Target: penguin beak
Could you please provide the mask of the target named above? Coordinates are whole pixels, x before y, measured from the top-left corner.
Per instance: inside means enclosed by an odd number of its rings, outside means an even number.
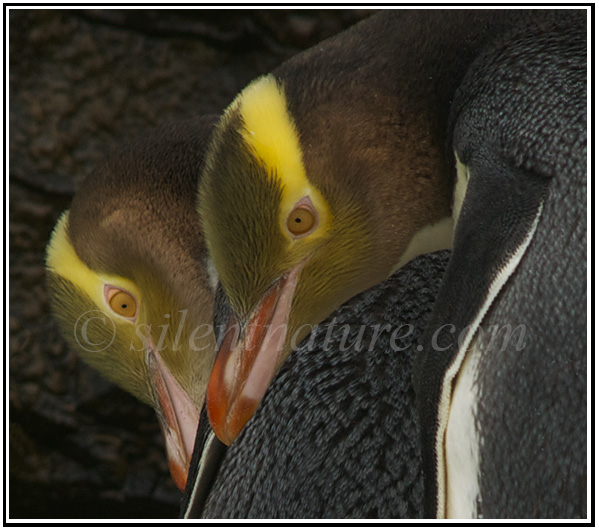
[[[170,472],[175,483],[182,492],[185,488],[199,420],[199,413],[192,401],[172,375],[149,339],[146,348],[146,359],[156,411],[165,440]]]
[[[208,383],[206,404],[209,421],[217,437],[226,445],[230,445],[256,411],[269,385],[283,361],[282,353],[287,335],[288,322],[292,303],[302,263],[280,278],[271,286],[248,319],[242,322],[234,316],[229,317],[226,331]]]

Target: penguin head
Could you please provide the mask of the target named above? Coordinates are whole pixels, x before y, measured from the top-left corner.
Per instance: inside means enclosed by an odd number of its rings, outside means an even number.
[[[199,210],[211,257],[229,305],[229,322],[208,386],[207,409],[214,432],[224,442],[230,445],[256,409],[275,373],[292,350],[322,320],[347,299],[381,281],[395,270],[415,231],[414,226],[436,215],[427,213],[407,222],[403,240],[387,242],[381,227],[387,223],[384,212],[392,190],[383,178],[393,167],[383,147],[376,144],[377,128],[367,122],[367,114],[352,121],[352,130],[345,130],[335,118],[340,111],[333,102],[321,113],[307,108],[308,102],[288,99],[284,81],[271,74],[251,83],[227,109],[215,131],[199,190]],[[315,120],[308,129],[302,113],[308,113]]]
[[[158,133],[119,153],[88,176],[76,194],[71,207],[58,221],[47,249],[47,275],[52,307],[65,337],[83,359],[109,379],[155,409],[165,436],[171,472],[178,486],[184,488],[200,412],[204,401],[206,385],[215,354],[212,315],[214,288],[206,272],[206,252],[201,229],[195,210],[195,189],[212,121],[204,120],[195,124],[176,127]]]

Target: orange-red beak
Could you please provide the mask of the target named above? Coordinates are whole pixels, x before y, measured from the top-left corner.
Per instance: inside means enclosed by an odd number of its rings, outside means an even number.
[[[244,327],[234,317],[229,320],[228,327],[214,365],[208,385],[206,403],[209,421],[216,435],[223,443],[230,445],[255,412],[282,362],[281,355],[287,335],[287,327],[291,306],[301,267],[300,265],[274,283],[258,305]]]

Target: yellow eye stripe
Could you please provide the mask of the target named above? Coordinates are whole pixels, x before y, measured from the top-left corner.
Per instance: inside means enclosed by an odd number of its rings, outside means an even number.
[[[245,142],[265,165],[269,174],[274,175],[280,180],[282,187],[281,209],[279,214],[281,230],[287,235],[286,229],[288,216],[298,201],[308,195],[319,215],[319,225],[314,232],[306,236],[305,240],[316,238],[324,234],[328,228],[330,220],[330,212],[328,204],[322,195],[308,180],[302,161],[302,153],[295,125],[287,110],[283,89],[279,85],[273,75],[268,75],[258,79],[245,88],[232,104],[231,109],[239,109],[246,128],[241,132]]]
[[[139,291],[134,283],[121,276],[101,274],[97,273],[90,269],[77,255],[69,239],[67,231],[68,221],[68,210],[59,219],[53,232],[47,249],[46,266],[53,272],[67,280],[87,295],[99,309],[114,313],[114,311],[106,300],[104,293],[104,286],[108,284],[121,287],[132,293],[141,304]]]

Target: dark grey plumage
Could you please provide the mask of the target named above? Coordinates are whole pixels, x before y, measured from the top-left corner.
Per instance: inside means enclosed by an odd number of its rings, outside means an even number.
[[[549,188],[540,225],[516,276],[510,280],[501,299],[486,318],[483,329],[495,324],[513,323],[526,326],[524,351],[517,349],[517,333],[502,350],[503,337],[499,337],[492,350],[481,359],[480,374],[481,398],[478,417],[481,428],[481,512],[487,517],[586,518],[587,473],[587,432],[586,243],[586,183],[574,177],[566,188],[561,179],[552,182]],[[519,495],[513,496],[515,484]]]
[[[526,326],[524,350],[518,350],[516,334],[503,349],[501,341],[496,341],[492,349],[482,357],[479,371],[480,403],[478,419],[481,430],[481,511],[486,517],[573,518],[586,517],[586,288],[586,35],[579,25],[569,24],[563,32],[560,28],[542,35],[529,34],[486,59],[503,67],[491,71],[477,63],[472,71],[484,72],[476,85],[466,78],[468,90],[461,97],[471,102],[461,112],[456,134],[461,152],[471,151],[471,159],[478,155],[469,131],[478,126],[484,131],[494,131],[497,141],[515,166],[533,174],[535,179],[549,177],[543,196],[543,210],[536,233],[515,275],[509,280],[501,297],[486,318],[483,328],[508,323]],[[496,146],[478,146],[483,154]],[[509,98],[517,89],[521,98]],[[503,108],[503,117],[492,110]]]
[[[441,252],[417,258],[385,282],[347,302],[319,327],[311,349],[309,340],[290,356],[275,379],[256,414],[227,452],[202,515],[209,518],[422,518],[422,480],[420,468],[419,435],[411,377],[411,365],[419,337],[435,298],[449,253]],[[332,327],[330,350],[321,350],[330,322],[337,323]],[[366,324],[361,350],[354,349],[361,324]],[[345,351],[339,349],[345,325],[350,328]],[[368,350],[376,324],[381,331],[372,350]],[[391,344],[392,334],[402,324],[412,325],[411,334],[405,326],[397,332]],[[401,349],[395,353],[392,344]]]
[[[586,26],[584,12],[569,11],[552,20],[510,32],[487,48],[473,64],[457,92],[452,111],[453,148],[470,171],[470,179],[454,242],[454,252],[426,335],[428,350],[418,363],[417,378],[423,426],[423,458],[428,490],[426,498],[427,515],[434,514],[435,481],[434,436],[437,400],[444,372],[452,362],[458,348],[438,352],[430,347],[428,341],[438,327],[453,322],[457,335],[439,334],[441,346],[449,345],[482,308],[489,287],[508,260],[524,242],[542,205],[538,226],[524,257],[493,303],[481,324],[484,332],[494,327],[525,325],[524,346],[518,344],[519,332],[504,344],[500,334],[489,349],[484,343],[476,378],[478,389],[476,422],[480,443],[478,515],[487,518],[577,518],[586,517]]]

